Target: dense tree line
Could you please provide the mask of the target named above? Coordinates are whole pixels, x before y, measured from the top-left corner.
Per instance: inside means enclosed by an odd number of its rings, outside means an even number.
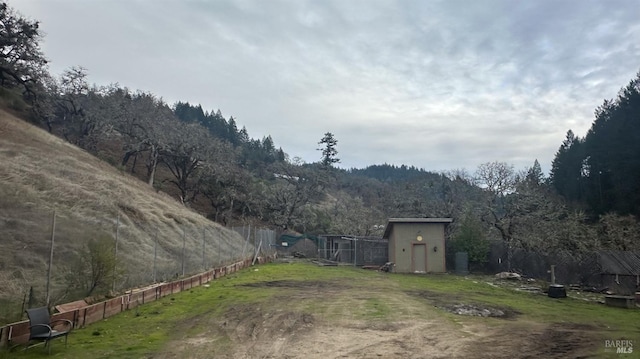
[[[246,169],[256,172],[263,170],[265,165],[286,161],[285,160],[286,155],[281,148],[276,149],[273,140],[270,136],[266,136],[260,140],[250,138],[247,130],[243,125],[242,129],[238,130],[236,120],[232,117],[225,119],[220,110],[213,112],[205,112],[200,105],[194,106],[186,102],[179,102],[174,105],[174,112],[178,119],[187,123],[197,123],[207,129],[211,135],[221,140],[226,141],[236,148],[239,148],[239,164]]]
[[[254,222],[299,232],[359,235],[380,235],[388,217],[451,217],[455,219],[449,229],[457,247],[473,250],[473,258],[480,262],[487,239],[501,240],[509,247],[547,253],[565,252],[578,255],[601,248],[637,249],[640,181],[640,75],[621,91],[616,100],[605,101],[596,111],[596,119],[586,136],[582,138],[569,131],[552,164],[551,176],[546,179],[537,160],[529,168],[518,170],[508,163],[495,161],[483,163],[472,173],[463,170],[435,173],[420,168],[385,164],[347,170],[338,168],[338,140],[330,131],[309,147],[320,145],[318,162],[306,163],[298,158],[289,158],[270,136],[253,140],[245,127],[240,128],[233,117],[225,118],[220,111],[204,111],[202,106],[181,101],[171,106],[152,93],[130,90],[115,84],[104,86],[89,85],[86,70],[75,66],[57,77],[46,72],[46,61],[38,46],[40,35],[38,24],[22,19],[5,4],[0,3],[0,86],[0,97],[6,105],[29,109],[31,119],[49,131],[131,173],[155,188],[169,193],[184,204],[205,213],[212,219],[221,223]]]
[[[557,192],[569,201],[587,210],[595,218],[606,213],[616,213],[620,215],[640,216],[640,141],[640,73],[627,86],[621,89],[616,100],[606,100],[595,112],[595,120],[584,138],[578,137],[570,130],[555,156],[552,166],[551,181]]]
[[[423,178],[426,176],[431,176],[436,175],[423,169],[416,168],[415,166],[410,166],[402,165],[398,166],[387,164],[380,165],[371,165],[361,169],[353,168],[348,171],[353,174],[377,179],[384,182],[388,182],[410,180],[418,178]]]

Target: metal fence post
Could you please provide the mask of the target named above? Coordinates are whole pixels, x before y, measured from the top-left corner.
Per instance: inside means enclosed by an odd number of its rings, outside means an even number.
[[[181,262],[183,263],[181,265],[182,273],[183,278],[185,274],[185,257],[186,239],[186,231],[184,225],[183,228],[183,243],[182,254],[182,258]]]
[[[158,232],[157,228],[155,232],[154,245],[154,251],[153,270],[153,283],[156,283],[157,281],[157,270],[156,266],[157,260],[157,248],[158,236]]]
[[[205,244],[206,232],[205,234],[206,229],[207,228],[203,227],[203,231],[202,246],[202,267],[204,271],[206,269],[205,258]]]
[[[54,210],[52,217],[51,237],[50,254],[47,273],[46,294],[46,306],[48,307],[50,303],[50,284],[52,272],[52,266],[54,250],[55,229],[56,221],[56,213]]]
[[[356,264],[357,260],[357,238],[354,237],[353,243],[354,243],[353,249],[354,261],[354,267],[355,267],[358,265]]]
[[[118,212],[117,217],[115,235],[114,257],[113,270],[112,291],[115,292],[116,280],[117,261],[118,249],[119,226],[119,214]]]
[[[251,231],[251,226],[249,225],[248,233],[242,250],[242,255],[241,253],[242,258],[244,258],[246,250],[246,248],[250,239]],[[243,226],[243,236],[244,234],[244,224]]]

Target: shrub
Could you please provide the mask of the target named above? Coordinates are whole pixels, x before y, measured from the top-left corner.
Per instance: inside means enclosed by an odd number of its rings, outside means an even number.
[[[466,217],[462,222],[459,228],[453,236],[452,245],[453,252],[467,252],[468,254],[469,262],[479,264],[487,263],[489,250],[489,243],[486,239],[485,231],[480,221],[472,218]]]
[[[121,261],[116,258],[115,247],[115,241],[109,237],[101,237],[99,238],[90,240],[73,263],[67,276],[67,281],[70,290],[80,292],[83,296],[100,295],[105,295],[109,293],[113,284],[121,280],[125,273]]]

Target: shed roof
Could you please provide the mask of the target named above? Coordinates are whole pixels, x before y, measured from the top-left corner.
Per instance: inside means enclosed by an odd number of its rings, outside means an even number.
[[[391,228],[392,228],[394,224],[401,223],[442,223],[447,224],[453,222],[453,218],[389,218],[387,222],[383,236],[383,239],[388,239],[391,232]]]
[[[363,236],[357,235],[337,234],[320,234],[322,235],[318,235],[318,237],[322,237],[328,239],[337,238],[341,238],[345,237],[361,239],[381,239],[381,237],[379,236]]]
[[[613,250],[607,251],[599,251],[598,254],[599,260],[601,267],[602,273],[609,274],[632,275],[640,275],[640,252]]]

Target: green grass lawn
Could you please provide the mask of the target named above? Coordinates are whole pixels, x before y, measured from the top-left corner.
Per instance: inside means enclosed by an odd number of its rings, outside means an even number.
[[[62,340],[54,341],[50,357],[40,346],[23,351],[21,347],[11,352],[0,350],[0,358],[143,358],[162,352],[169,342],[203,333],[211,323],[206,319],[221,317],[232,308],[279,306],[312,313],[328,320],[348,317],[372,322],[391,321],[426,313],[421,308],[461,302],[513,309],[519,320],[541,323],[570,323],[593,326],[604,333],[603,337],[635,339],[640,346],[640,311],[613,308],[572,298],[556,299],[494,286],[487,283],[490,279],[482,277],[461,277],[453,275],[410,275],[381,273],[348,267],[319,267],[309,263],[298,262],[270,264],[250,268],[209,283],[209,287],[199,287],[158,300],[72,332],[66,349]],[[468,318],[430,309],[430,314],[458,321]],[[332,298],[346,304],[338,310],[331,306]],[[402,301],[412,301],[416,305],[405,307],[398,305]],[[303,301],[288,296],[304,294]],[[403,297],[392,296],[388,293],[402,293]]]

